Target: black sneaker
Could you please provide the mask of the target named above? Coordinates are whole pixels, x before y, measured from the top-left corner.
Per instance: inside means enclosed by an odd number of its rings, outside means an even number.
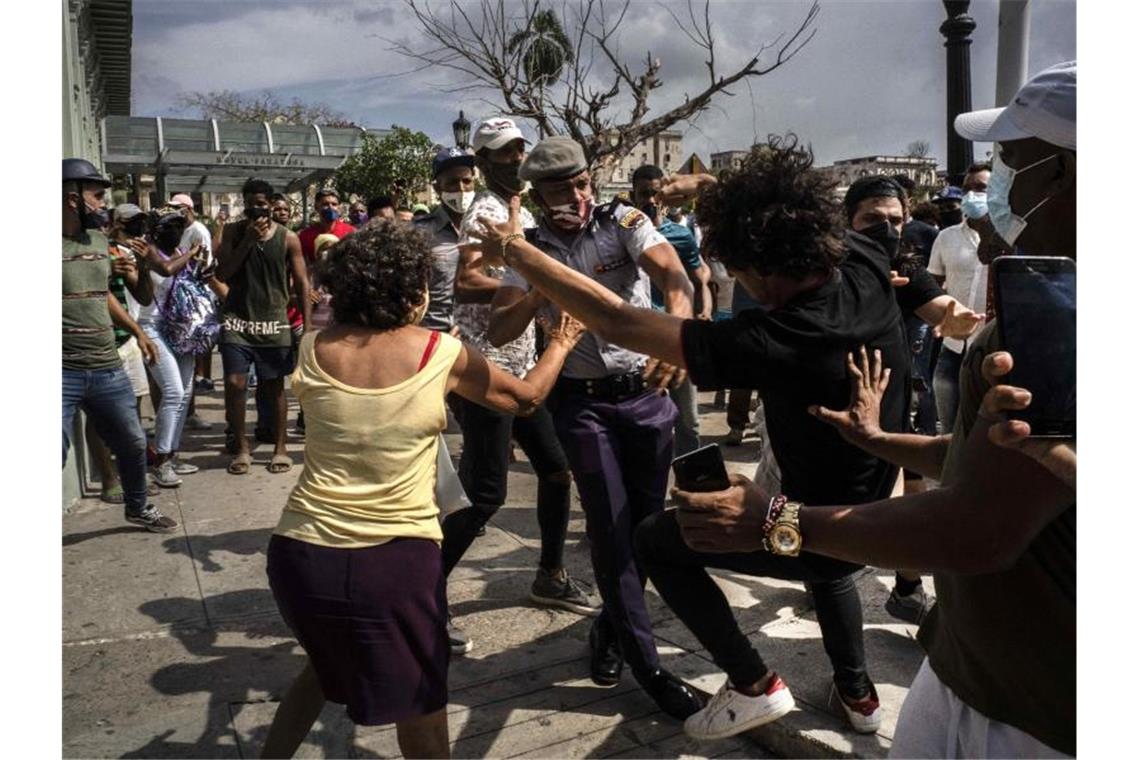
[[[694,689],[677,677],[666,670],[659,668],[646,677],[638,679],[644,689],[653,699],[661,710],[675,719],[683,721],[703,708],[704,700]]]
[[[923,587],[919,585],[910,595],[901,595],[897,588],[893,589],[885,605],[885,609],[891,616],[903,621],[917,625],[921,623],[932,605]]]
[[[151,532],[162,533],[170,533],[178,527],[178,522],[172,518],[162,515],[153,504],[149,504],[137,514],[125,509],[125,519],[129,522],[144,527]]]
[[[454,624],[449,616],[447,626],[447,633],[452,654],[457,655],[462,655],[470,652],[473,648],[473,642],[459,627]]]
[[[600,608],[593,603],[578,583],[571,578],[565,569],[549,571],[539,567],[530,592],[531,601],[542,606],[559,608],[583,615],[594,616],[600,614]]]

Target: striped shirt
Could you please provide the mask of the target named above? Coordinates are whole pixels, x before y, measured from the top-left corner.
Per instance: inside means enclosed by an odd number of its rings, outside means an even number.
[[[78,370],[110,369],[121,365],[107,301],[110,275],[110,259],[107,239],[99,232],[89,230],[84,241],[64,237],[62,256],[62,364],[65,369]]]

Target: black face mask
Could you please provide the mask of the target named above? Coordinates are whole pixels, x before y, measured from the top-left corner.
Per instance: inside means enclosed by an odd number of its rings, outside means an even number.
[[[146,220],[140,214],[138,219],[133,219],[123,224],[123,230],[125,234],[131,237],[142,237],[146,230]]]
[[[651,203],[646,203],[640,207],[640,210],[649,218],[651,222],[656,223],[658,212],[658,205]]]
[[[176,229],[163,230],[158,232],[155,238],[155,243],[158,248],[164,252],[170,252],[175,250],[179,245],[181,238],[181,232]]]
[[[481,169],[488,183],[516,194],[522,192],[525,188],[525,182],[519,178],[518,173],[522,162],[514,162],[506,164],[499,164],[486,162],[482,164]]]
[[[940,227],[944,229],[948,227],[960,224],[963,220],[963,214],[961,209],[956,209],[940,212],[938,216]]]
[[[885,251],[889,259],[894,259],[898,254],[900,246],[901,238],[895,227],[886,220],[858,231],[861,234],[871,239],[880,245]]]

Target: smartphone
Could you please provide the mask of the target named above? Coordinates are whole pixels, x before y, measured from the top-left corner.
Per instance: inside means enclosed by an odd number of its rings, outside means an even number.
[[[708,492],[728,489],[731,485],[720,448],[715,444],[710,444],[673,459],[672,466],[675,477],[675,484],[678,489],[690,492]]]
[[[1028,422],[1033,437],[1056,438],[1076,438],[1076,260],[1060,257],[1002,256],[993,260],[990,272],[993,277],[999,334],[1004,348],[1013,355],[1014,367],[1006,383],[1028,389],[1034,398],[1027,409],[1009,413],[1008,417]]]
[[[244,210],[244,214],[246,218],[252,221],[270,217],[270,210],[262,207],[249,207]]]

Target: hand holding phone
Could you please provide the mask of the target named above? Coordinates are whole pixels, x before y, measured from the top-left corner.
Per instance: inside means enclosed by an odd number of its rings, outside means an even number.
[[[683,491],[694,492],[707,492],[725,490],[732,487],[720,448],[715,444],[709,444],[674,459],[672,465],[675,476],[675,487]]]

